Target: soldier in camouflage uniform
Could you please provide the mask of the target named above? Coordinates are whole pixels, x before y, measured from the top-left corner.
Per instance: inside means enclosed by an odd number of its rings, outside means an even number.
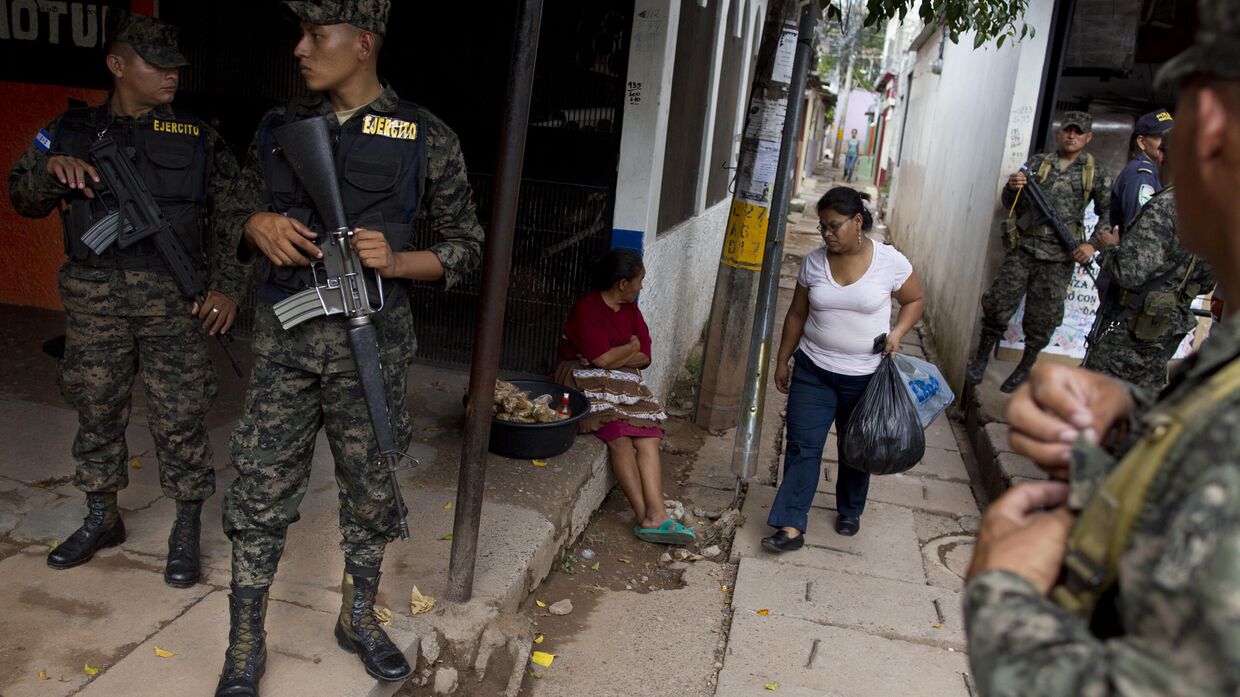
[[[316,433],[325,427],[335,464],[340,496],[340,525],[345,562],[341,610],[334,632],[342,648],[358,654],[367,673],[382,681],[400,681],[411,675],[410,665],[377,623],[372,613],[385,546],[398,535],[398,517],[346,335],[345,319],[321,316],[284,331],[271,306],[312,283],[309,260],[320,255],[316,231],[323,230],[313,204],[274,144],[272,131],[285,123],[325,115],[335,138],[342,195],[348,220],[357,225],[354,246],[364,264],[385,278],[386,308],[375,316],[390,411],[402,450],[412,434],[405,402],[407,372],[416,351],[406,280],[443,281],[450,287],[478,265],[483,234],[476,215],[457,137],[441,120],[415,104],[403,101],[377,78],[377,59],[389,11],[389,0],[326,0],[282,3],[299,20],[303,36],[294,52],[313,97],[271,110],[261,121],[237,195],[245,204],[245,243],[249,252],[260,252],[270,266],[261,272],[254,342],[256,361],[245,410],[230,445],[238,477],[227,493],[224,509],[225,530],[232,542],[231,630],[217,696],[256,695],[266,660],[264,618],[267,593],[308,483]],[[411,222],[425,215],[441,240],[427,250],[414,249]]]
[[[1044,482],[1016,486],[991,505],[982,522],[964,601],[970,658],[979,694],[1036,697],[1128,695],[1240,695],[1240,415],[1240,323],[1223,322],[1155,400],[1150,393],[1085,369],[1042,365],[1014,396],[1008,406],[1012,447],[1070,483]],[[1223,286],[1240,276],[1240,263],[1234,255],[1240,236],[1240,50],[1240,1],[1200,0],[1196,44],[1163,66],[1158,82],[1180,85],[1172,158],[1181,243],[1208,261]],[[1065,558],[1066,541],[1094,535],[1118,556],[1082,576],[1081,554],[1098,554],[1078,545],[1072,558]],[[1090,611],[1068,611],[1063,590],[1101,591],[1112,573],[1115,582]],[[1078,509],[1085,515],[1108,510],[1120,517],[1096,530],[1072,527]],[[1151,477],[1144,486],[1117,492],[1113,485],[1132,473],[1134,465]],[[1055,585],[1062,574],[1068,585]]]
[[[1168,186],[1148,200],[1120,240],[1110,233],[1099,236],[1105,246],[1099,256],[1100,267],[1109,275],[1113,286],[1099,308],[1097,323],[1083,367],[1108,374],[1152,391],[1159,391],[1167,381],[1168,346],[1176,347],[1197,322],[1190,303],[1202,290],[1212,285],[1208,265],[1184,249],[1176,236],[1174,187]]]
[[[1074,262],[1087,263],[1094,253],[1096,239],[1083,240],[1084,213],[1091,200],[1099,216],[1098,229],[1109,229],[1109,215],[1111,179],[1105,167],[1083,150],[1092,138],[1092,117],[1085,112],[1071,111],[1064,115],[1058,137],[1060,146],[1057,153],[1040,153],[1029,159],[1028,170],[1036,176],[1049,201],[1071,233],[1082,242],[1073,250],[1066,250],[1049,226],[1035,223],[1033,205],[1018,194],[1026,182],[1025,175],[1018,172],[1011,176],[1002,196],[1003,206],[1016,214],[1015,230],[1009,234],[1009,251],[992,285],[982,299],[982,329],[977,351],[967,370],[967,379],[974,384],[980,383],[990,356],[1024,296],[1026,302],[1023,321],[1025,350],[1018,366],[1000,387],[1005,392],[1011,392],[1028,377],[1030,369],[1062,320],[1064,304],[1073,273]]]
[[[48,565],[62,570],[88,561],[98,549],[123,543],[126,532],[117,507],[117,492],[128,484],[129,455],[125,440],[135,376],[140,368],[150,406],[149,425],[155,442],[163,493],[177,502],[177,514],[170,539],[165,578],[172,586],[187,587],[199,578],[199,537],[201,503],[214,492],[212,454],[204,421],[216,395],[215,375],[207,350],[206,335],[226,331],[233,322],[247,278],[235,255],[241,228],[215,224],[211,236],[204,221],[224,204],[239,166],[217,133],[203,122],[171,104],[177,88],[179,67],[188,63],[178,50],[175,29],[153,18],[131,14],[120,20],[107,51],[107,65],[115,80],[107,101],[98,107],[72,109],[53,120],[15,164],[9,175],[10,196],[19,215],[38,219],[61,206],[68,260],[59,272],[59,288],[67,316],[67,338],[58,376],[63,397],[78,411],[79,429],[73,445],[77,487],[86,493],[88,510],[84,525],[48,553]],[[82,240],[82,234],[116,205],[88,158],[91,145],[106,135],[132,154],[135,167],[207,281],[209,292],[202,305],[184,297],[150,239],[95,254]]]

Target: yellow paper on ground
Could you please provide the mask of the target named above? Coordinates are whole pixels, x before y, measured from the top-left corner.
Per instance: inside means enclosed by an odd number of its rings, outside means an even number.
[[[410,610],[412,614],[421,614],[429,611],[434,607],[436,600],[432,597],[421,594],[417,587],[413,586],[411,593]]]
[[[538,651],[534,651],[531,656],[531,661],[542,667],[550,667],[555,658],[554,654]]]
[[[157,646],[154,647],[154,651],[157,656],[162,658],[166,658],[175,656],[175,653],[166,650]]]

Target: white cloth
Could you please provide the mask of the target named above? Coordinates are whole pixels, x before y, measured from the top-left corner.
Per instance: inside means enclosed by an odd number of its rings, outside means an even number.
[[[870,266],[862,277],[850,285],[842,286],[832,277],[827,259],[828,251],[825,246],[813,251],[804,259],[797,283],[809,289],[809,311],[799,348],[820,368],[834,373],[846,375],[869,375],[876,371],[882,355],[873,353],[874,338],[890,331],[892,294],[900,289],[912,274],[912,266],[904,255],[889,245],[872,243],[874,251]]]

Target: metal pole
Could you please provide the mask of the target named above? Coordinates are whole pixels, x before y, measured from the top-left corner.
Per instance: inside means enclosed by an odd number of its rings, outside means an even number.
[[[762,415],[780,272],[784,234],[787,220],[793,164],[803,117],[803,96],[812,50],[816,18],[816,3],[811,2],[801,6],[796,53],[789,90],[788,116],[784,125],[766,239],[749,351],[747,361],[739,424],[733,453],[732,470],[739,480],[753,477],[762,425]]]
[[[543,0],[521,0],[513,40],[504,114],[499,141],[494,193],[485,245],[483,278],[472,359],[453,531],[447,599],[459,603],[468,602],[472,595],[485,477],[487,451],[492,417],[492,403],[501,352],[501,343],[516,217],[537,52]]]

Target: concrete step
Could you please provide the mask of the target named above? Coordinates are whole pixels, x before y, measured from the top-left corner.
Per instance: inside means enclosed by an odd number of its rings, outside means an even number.
[[[973,697],[966,683],[969,668],[964,653],[870,635],[861,631],[821,625],[795,618],[772,615],[763,617],[749,611],[738,611],[734,617],[728,648],[715,697],[756,697],[773,694],[764,686],[778,683],[775,694],[811,697],[890,697],[894,695],[934,697]]]

